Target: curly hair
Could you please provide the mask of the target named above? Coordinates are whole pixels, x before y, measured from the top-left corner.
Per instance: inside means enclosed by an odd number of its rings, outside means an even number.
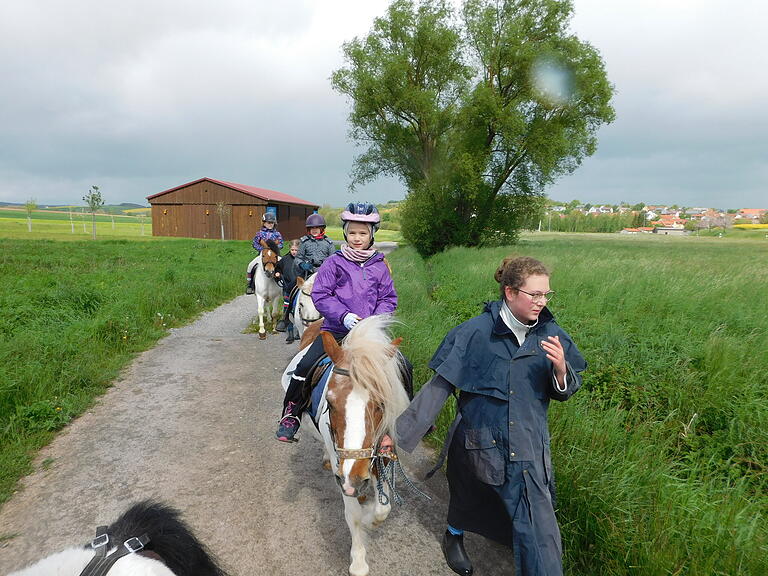
[[[550,270],[540,261],[530,257],[520,256],[507,256],[501,263],[497,269],[494,276],[495,280],[500,284],[500,296],[502,300],[504,299],[506,286],[516,289],[520,288],[525,282],[528,277],[532,275],[539,275],[550,276]]]

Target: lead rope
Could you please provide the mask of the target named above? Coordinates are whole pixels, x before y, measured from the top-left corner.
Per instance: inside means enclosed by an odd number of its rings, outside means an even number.
[[[393,454],[389,456],[380,454],[375,457],[375,463],[377,471],[377,483],[378,501],[383,506],[390,504],[390,496],[387,495],[384,489],[384,482],[389,487],[392,500],[398,505],[402,505],[403,501],[396,489],[396,483],[398,475],[407,486],[418,494],[431,501],[431,497],[416,487],[413,483],[407,476],[397,456]],[[381,462],[385,458],[390,461],[385,465]]]

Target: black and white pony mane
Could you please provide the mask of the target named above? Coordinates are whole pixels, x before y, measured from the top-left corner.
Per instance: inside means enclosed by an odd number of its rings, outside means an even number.
[[[119,559],[108,572],[109,576],[136,574],[151,576],[227,576],[225,571],[219,567],[205,546],[198,540],[189,527],[182,519],[178,510],[158,502],[147,500],[135,504],[106,529],[109,539],[110,554],[122,546],[125,541],[145,534],[150,537],[147,546],[138,554],[129,554]],[[65,576],[78,576],[96,554],[89,542],[83,546],[62,551],[8,576],[40,576],[54,574]]]

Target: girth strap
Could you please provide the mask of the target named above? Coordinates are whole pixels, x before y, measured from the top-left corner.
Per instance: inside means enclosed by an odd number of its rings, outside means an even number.
[[[112,553],[107,556],[107,552],[110,546],[110,540],[106,526],[101,526],[97,528],[96,537],[89,545],[95,550],[95,555],[79,575],[82,576],[105,576],[114,564],[121,558],[127,555],[141,551],[148,544],[150,539],[147,534],[137,537],[130,538],[124,542]]]

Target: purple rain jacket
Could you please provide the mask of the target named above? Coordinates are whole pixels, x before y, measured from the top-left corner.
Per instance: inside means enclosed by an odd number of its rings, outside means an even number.
[[[363,318],[374,315],[393,313],[397,305],[397,296],[391,276],[382,253],[377,253],[364,263],[356,263],[346,259],[338,250],[325,260],[318,270],[312,292],[312,299],[317,309],[324,318],[322,329],[328,331],[345,335],[349,330],[343,325],[343,318],[349,311]]]

